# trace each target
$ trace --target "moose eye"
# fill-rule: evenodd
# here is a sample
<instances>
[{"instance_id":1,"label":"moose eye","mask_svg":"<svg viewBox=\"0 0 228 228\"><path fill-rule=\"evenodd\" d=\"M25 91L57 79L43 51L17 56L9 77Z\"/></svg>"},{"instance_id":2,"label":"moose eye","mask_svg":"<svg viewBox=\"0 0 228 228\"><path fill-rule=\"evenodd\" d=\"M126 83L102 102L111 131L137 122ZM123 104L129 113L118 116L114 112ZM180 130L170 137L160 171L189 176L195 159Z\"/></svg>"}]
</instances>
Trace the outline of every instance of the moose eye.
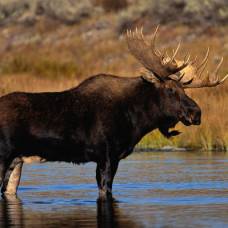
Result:
<instances>
[{"instance_id":1,"label":"moose eye","mask_svg":"<svg viewBox=\"0 0 228 228\"><path fill-rule=\"evenodd\" d=\"M176 91L172 88L168 88L168 92L171 94L174 94L175 92Z\"/></svg>"}]
</instances>

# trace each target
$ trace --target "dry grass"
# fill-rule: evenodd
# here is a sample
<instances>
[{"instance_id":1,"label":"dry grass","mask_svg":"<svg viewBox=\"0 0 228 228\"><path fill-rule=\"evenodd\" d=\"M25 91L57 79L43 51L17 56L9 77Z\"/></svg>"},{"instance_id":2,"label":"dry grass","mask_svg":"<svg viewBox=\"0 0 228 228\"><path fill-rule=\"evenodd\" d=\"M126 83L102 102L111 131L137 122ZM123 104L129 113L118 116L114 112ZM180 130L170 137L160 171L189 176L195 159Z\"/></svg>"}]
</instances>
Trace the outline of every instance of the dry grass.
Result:
<instances>
[{"instance_id":1,"label":"dry grass","mask_svg":"<svg viewBox=\"0 0 228 228\"><path fill-rule=\"evenodd\" d=\"M14 91L38 92L53 91L60 91L77 86L79 82L75 78L52 80L54 79L45 79L37 77L34 77L28 74L18 74L17 76L13 75L5 75L0 78L0 83L1 85L0 92L2 95Z\"/></svg>"},{"instance_id":2,"label":"dry grass","mask_svg":"<svg viewBox=\"0 0 228 228\"><path fill-rule=\"evenodd\" d=\"M4 29L0 31L3 34L1 42L3 46L0 58L1 75L0 80L0 91L1 95L14 91L58 91L75 86L82 80L91 75L103 72L127 76L133 76L138 74L139 63L128 53L124 39L118 38L112 30L108 28L98 31L94 29L95 20L84 21L83 30L81 25L68 27L64 26L60 26L55 29L53 26L46 27L39 23L36 28L23 32L27 32L33 37L39 35L39 39L35 40L23 39L24 42L18 43L18 37L15 42L9 43L9 34L20 37L22 33L20 29L16 27L8 28L6 37ZM180 124L176 127L184 133L179 136L171 140L167 140L156 131L148 135L140 142L140 146L161 147L166 145L195 148L225 150L228 146L228 120L227 116L228 110L228 98L226 95L228 91L228 83L216 88L187 91L198 103L202 109L202 124L198 127L186 127ZM223 75L228 72L227 64L228 56L228 33L227 27L214 28L210 28L204 31L181 26L173 28L163 26L161 30L161 43L163 47L174 46L179 37L183 37L183 48L180 57L190 50L193 55L203 56L205 50L207 46L211 46L212 52L209 70L213 68L218 59L218 55L222 55L226 58L220 73ZM14 31L18 31L17 35Z\"/></svg>"}]
</instances>

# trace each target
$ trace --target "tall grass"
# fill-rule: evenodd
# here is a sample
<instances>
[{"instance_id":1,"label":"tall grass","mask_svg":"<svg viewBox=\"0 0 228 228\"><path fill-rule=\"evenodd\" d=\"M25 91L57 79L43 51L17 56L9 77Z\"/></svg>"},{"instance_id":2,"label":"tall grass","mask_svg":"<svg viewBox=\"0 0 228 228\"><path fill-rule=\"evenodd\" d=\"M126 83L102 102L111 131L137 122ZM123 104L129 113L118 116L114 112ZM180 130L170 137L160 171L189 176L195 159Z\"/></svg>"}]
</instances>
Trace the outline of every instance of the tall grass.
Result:
<instances>
[{"instance_id":1,"label":"tall grass","mask_svg":"<svg viewBox=\"0 0 228 228\"><path fill-rule=\"evenodd\" d=\"M65 76L66 74L69 78L76 75L80 76L81 75L81 71L80 67L78 67L75 61L66 61L60 62L56 59L52 59L46 58L43 56L39 57L39 58L38 62L35 57L29 58L25 55L15 55L4 64L3 64L1 69L4 74L12 74L29 73L40 76L44 77L51 78L53 77L54 79Z\"/></svg>"}]
</instances>

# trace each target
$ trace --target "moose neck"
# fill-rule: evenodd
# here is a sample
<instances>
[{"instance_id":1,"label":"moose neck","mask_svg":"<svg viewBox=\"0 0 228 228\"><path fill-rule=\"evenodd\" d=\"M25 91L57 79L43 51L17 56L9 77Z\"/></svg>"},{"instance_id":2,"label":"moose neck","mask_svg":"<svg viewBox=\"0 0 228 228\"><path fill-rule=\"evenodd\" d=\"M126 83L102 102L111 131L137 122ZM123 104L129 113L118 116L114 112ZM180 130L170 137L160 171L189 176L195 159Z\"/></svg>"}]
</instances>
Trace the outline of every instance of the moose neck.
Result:
<instances>
[{"instance_id":1,"label":"moose neck","mask_svg":"<svg viewBox=\"0 0 228 228\"><path fill-rule=\"evenodd\" d=\"M155 84L146 81L140 77L138 79L138 83L132 94L131 98L129 102L129 114L134 130L135 138L137 142L146 134L155 129L160 127L166 119L166 118L162 111L160 106L162 97L161 97L159 88L157 88Z\"/></svg>"}]
</instances>

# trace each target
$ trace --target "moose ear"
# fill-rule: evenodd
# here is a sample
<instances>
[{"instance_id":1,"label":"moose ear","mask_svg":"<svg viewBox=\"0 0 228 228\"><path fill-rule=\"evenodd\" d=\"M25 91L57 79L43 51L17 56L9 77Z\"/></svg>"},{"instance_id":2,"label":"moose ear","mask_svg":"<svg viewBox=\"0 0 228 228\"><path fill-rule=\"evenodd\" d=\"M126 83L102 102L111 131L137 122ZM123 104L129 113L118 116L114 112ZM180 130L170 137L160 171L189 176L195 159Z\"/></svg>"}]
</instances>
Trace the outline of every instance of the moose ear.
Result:
<instances>
[{"instance_id":1,"label":"moose ear","mask_svg":"<svg viewBox=\"0 0 228 228\"><path fill-rule=\"evenodd\" d=\"M155 77L153 73L144 73L146 74L142 74L142 78L146 81L150 83L152 83L165 82L163 80L158 78L159 77Z\"/></svg>"}]
</instances>

